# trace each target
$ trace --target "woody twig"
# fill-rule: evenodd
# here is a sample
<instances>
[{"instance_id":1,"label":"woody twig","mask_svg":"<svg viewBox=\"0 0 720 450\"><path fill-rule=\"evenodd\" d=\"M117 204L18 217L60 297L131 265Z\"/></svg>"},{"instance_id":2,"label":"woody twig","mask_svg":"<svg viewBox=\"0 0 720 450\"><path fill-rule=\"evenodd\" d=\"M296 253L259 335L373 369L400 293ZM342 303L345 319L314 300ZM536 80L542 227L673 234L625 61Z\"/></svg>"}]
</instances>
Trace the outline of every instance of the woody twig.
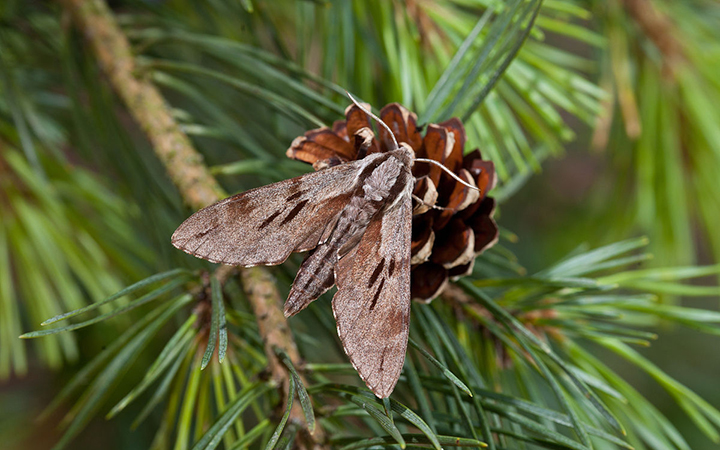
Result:
<instances>
[{"instance_id":1,"label":"woody twig","mask_svg":"<svg viewBox=\"0 0 720 450\"><path fill-rule=\"evenodd\" d=\"M58 0L85 38L113 88L135 120L141 127L152 144L154 151L186 203L194 209L199 209L223 198L226 194L204 164L202 156L193 146L189 138L183 133L171 114L170 109L157 88L150 81L137 77L135 60L126 36L118 26L110 10L103 0ZM265 268L254 268L241 271L241 280L255 314L273 379L282 384L286 396L288 392L288 373L274 351L275 347L281 349L297 367L302 361L281 309L282 300L271 275ZM313 437L306 436L300 444L306 447L317 447L316 442L324 442L324 433L317 425ZM304 415L296 401L290 420L296 423L304 423ZM226 269L220 268L219 272L225 273Z\"/></svg>"}]
</instances>

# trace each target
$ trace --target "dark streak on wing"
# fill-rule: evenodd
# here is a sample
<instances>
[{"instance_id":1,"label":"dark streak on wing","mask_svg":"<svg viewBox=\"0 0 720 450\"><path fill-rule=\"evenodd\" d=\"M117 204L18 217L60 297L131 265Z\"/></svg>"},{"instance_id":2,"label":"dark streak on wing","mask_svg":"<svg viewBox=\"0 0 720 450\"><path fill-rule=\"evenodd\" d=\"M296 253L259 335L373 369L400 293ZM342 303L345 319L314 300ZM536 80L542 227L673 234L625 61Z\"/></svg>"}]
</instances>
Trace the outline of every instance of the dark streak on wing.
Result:
<instances>
[{"instance_id":1,"label":"dark streak on wing","mask_svg":"<svg viewBox=\"0 0 720 450\"><path fill-rule=\"evenodd\" d=\"M305 194L305 191L301 190L298 190L298 191L291 195L286 198L287 203L288 202L291 202L301 197Z\"/></svg>"},{"instance_id":2,"label":"dark streak on wing","mask_svg":"<svg viewBox=\"0 0 720 450\"><path fill-rule=\"evenodd\" d=\"M258 230L261 230L268 226L276 218L281 214L281 211L276 211L272 214L262 222L258 228Z\"/></svg>"},{"instance_id":3,"label":"dark streak on wing","mask_svg":"<svg viewBox=\"0 0 720 450\"><path fill-rule=\"evenodd\" d=\"M386 258L382 258L373 272L368 281L368 287L369 287L373 286L382 272L384 267L385 259Z\"/></svg>"},{"instance_id":4,"label":"dark streak on wing","mask_svg":"<svg viewBox=\"0 0 720 450\"><path fill-rule=\"evenodd\" d=\"M376 305L383 288L385 283L385 279L383 278L380 283L376 291L370 304L369 309L371 312L375 307Z\"/></svg>"},{"instance_id":5,"label":"dark streak on wing","mask_svg":"<svg viewBox=\"0 0 720 450\"><path fill-rule=\"evenodd\" d=\"M304 208L309 201L310 200L306 199L298 203L288 214L283 220L280 225L285 225L298 215L300 211Z\"/></svg>"},{"instance_id":6,"label":"dark streak on wing","mask_svg":"<svg viewBox=\"0 0 720 450\"><path fill-rule=\"evenodd\" d=\"M388 271L388 277L392 277L395 269L395 259L391 259L389 264Z\"/></svg>"},{"instance_id":7,"label":"dark streak on wing","mask_svg":"<svg viewBox=\"0 0 720 450\"><path fill-rule=\"evenodd\" d=\"M213 227L199 232L194 235L194 238L197 239L201 238L213 231L214 231L216 227Z\"/></svg>"}]
</instances>

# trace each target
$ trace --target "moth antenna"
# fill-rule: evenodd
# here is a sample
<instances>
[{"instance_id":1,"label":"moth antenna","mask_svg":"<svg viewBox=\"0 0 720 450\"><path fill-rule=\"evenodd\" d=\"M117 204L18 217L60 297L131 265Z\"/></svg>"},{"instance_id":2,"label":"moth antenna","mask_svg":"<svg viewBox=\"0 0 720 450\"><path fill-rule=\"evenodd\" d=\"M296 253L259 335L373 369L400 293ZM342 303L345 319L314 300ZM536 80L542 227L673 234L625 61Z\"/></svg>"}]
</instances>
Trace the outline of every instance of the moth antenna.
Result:
<instances>
[{"instance_id":1,"label":"moth antenna","mask_svg":"<svg viewBox=\"0 0 720 450\"><path fill-rule=\"evenodd\" d=\"M346 93L353 103L364 112L375 120L379 124L386 129L386 130L390 135L395 146L395 150L399 148L399 145L393 133L388 125L377 116L363 106L346 90Z\"/></svg>"},{"instance_id":2,"label":"moth antenna","mask_svg":"<svg viewBox=\"0 0 720 450\"><path fill-rule=\"evenodd\" d=\"M415 194L412 194L412 198L421 204L422 204L433 209L441 210L444 211L448 210L457 211L457 209L455 208L449 208L438 206L439 205L430 204L426 202Z\"/></svg>"},{"instance_id":3,"label":"moth antenna","mask_svg":"<svg viewBox=\"0 0 720 450\"><path fill-rule=\"evenodd\" d=\"M481 189L478 188L469 184L463 180L445 166L437 161L431 159L423 158L415 158L414 161L425 162L434 164L439 167L446 172L457 181L467 187L475 190L481 192Z\"/></svg>"}]
</instances>

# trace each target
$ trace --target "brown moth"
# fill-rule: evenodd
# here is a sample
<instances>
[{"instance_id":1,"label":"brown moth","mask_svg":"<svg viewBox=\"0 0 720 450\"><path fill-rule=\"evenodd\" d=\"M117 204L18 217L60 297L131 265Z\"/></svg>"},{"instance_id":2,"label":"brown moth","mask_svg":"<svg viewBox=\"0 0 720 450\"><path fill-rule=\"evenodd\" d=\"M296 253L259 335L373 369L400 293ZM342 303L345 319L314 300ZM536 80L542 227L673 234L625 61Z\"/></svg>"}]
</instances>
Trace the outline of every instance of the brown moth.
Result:
<instances>
[{"instance_id":1,"label":"brown moth","mask_svg":"<svg viewBox=\"0 0 720 450\"><path fill-rule=\"evenodd\" d=\"M404 363L409 331L412 216L412 194L415 181L411 169L415 160L413 151L407 144L394 142L394 150L382 153L371 153L362 159L333 166L297 177L240 193L198 211L180 225L172 236L172 245L188 253L212 262L246 267L281 264L293 252L312 251L299 269L284 307L285 317L294 315L336 284L338 289L331 302L339 336L351 362L369 388L380 398L388 397L397 383ZM352 99L357 105L387 129L395 142L393 134L385 124Z\"/></svg>"}]
</instances>

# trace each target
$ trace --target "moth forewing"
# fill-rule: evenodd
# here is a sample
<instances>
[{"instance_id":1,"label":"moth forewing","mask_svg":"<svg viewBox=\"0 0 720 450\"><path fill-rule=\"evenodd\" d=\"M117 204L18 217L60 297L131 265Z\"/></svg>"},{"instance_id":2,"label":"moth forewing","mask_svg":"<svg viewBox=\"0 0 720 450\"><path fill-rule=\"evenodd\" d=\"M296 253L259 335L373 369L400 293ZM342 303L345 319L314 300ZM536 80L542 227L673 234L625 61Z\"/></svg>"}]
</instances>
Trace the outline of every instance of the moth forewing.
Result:
<instances>
[{"instance_id":1,"label":"moth forewing","mask_svg":"<svg viewBox=\"0 0 720 450\"><path fill-rule=\"evenodd\" d=\"M359 244L337 263L335 273L338 290L333 299L333 310L343 347L351 362L370 389L380 398L388 397L395 387L403 367L408 339L410 311L410 276L412 209L411 197L409 191L404 191L396 204L385 213L377 216L372 220Z\"/></svg>"},{"instance_id":2,"label":"moth forewing","mask_svg":"<svg viewBox=\"0 0 720 450\"><path fill-rule=\"evenodd\" d=\"M282 263L291 253L313 249L323 237L329 224L333 224L337 216L347 204L360 179L359 175L381 155L377 154L360 161L350 162L243 192L202 209L191 216L180 225L171 237L174 246L190 254L213 262L239 266L274 265Z\"/></svg>"}]
</instances>

